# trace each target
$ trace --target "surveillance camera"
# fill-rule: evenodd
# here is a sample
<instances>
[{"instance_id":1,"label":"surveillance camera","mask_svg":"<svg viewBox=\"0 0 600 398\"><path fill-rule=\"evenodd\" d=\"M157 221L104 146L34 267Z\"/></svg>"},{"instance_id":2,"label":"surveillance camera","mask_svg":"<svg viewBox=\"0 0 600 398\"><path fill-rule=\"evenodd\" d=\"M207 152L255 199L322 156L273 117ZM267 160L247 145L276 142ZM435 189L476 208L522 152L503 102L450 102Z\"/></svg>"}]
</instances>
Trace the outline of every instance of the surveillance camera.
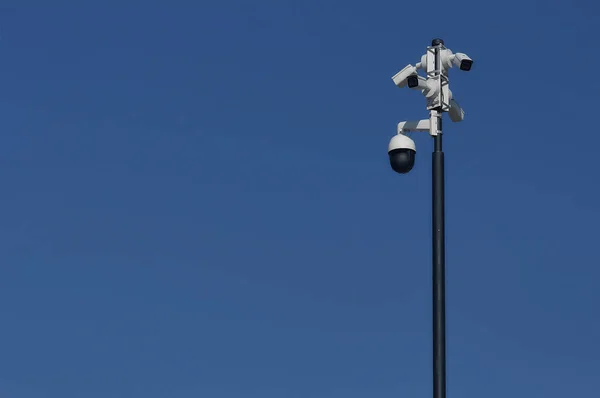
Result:
<instances>
[{"instance_id":1,"label":"surveillance camera","mask_svg":"<svg viewBox=\"0 0 600 398\"><path fill-rule=\"evenodd\" d=\"M391 78L394 81L395 85L401 88L405 87L407 84L407 80L409 77L417 74L417 68L412 65L409 64L399 72Z\"/></svg>"},{"instance_id":2,"label":"surveillance camera","mask_svg":"<svg viewBox=\"0 0 600 398\"><path fill-rule=\"evenodd\" d=\"M403 174L407 173L411 171L415 163L416 146L413 140L407 136L402 134L396 134L390 141L388 148L388 153L390 161L390 164L393 170L398 173Z\"/></svg>"},{"instance_id":3,"label":"surveillance camera","mask_svg":"<svg viewBox=\"0 0 600 398\"><path fill-rule=\"evenodd\" d=\"M455 122L459 122L463 120L464 118L465 113L461 106L453 99L451 99L450 102L449 116L452 121Z\"/></svg>"},{"instance_id":4,"label":"surveillance camera","mask_svg":"<svg viewBox=\"0 0 600 398\"><path fill-rule=\"evenodd\" d=\"M472 67L473 61L470 57L463 53L455 53L453 61L456 66L459 66L460 70L466 71L470 71Z\"/></svg>"}]
</instances>

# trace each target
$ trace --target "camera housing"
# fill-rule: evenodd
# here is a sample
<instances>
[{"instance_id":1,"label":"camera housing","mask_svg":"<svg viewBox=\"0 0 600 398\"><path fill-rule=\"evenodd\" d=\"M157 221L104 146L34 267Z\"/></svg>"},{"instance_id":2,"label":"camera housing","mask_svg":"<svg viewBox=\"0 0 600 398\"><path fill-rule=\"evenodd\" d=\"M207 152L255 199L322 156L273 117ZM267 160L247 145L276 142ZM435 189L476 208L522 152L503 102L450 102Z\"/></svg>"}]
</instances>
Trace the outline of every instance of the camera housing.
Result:
<instances>
[{"instance_id":1,"label":"camera housing","mask_svg":"<svg viewBox=\"0 0 600 398\"><path fill-rule=\"evenodd\" d=\"M413 169L415 163L416 147L415 142L407 136L403 134L396 134L390 141L388 148L388 154L391 168L396 172L400 174L405 174L409 172Z\"/></svg>"},{"instance_id":2,"label":"camera housing","mask_svg":"<svg viewBox=\"0 0 600 398\"><path fill-rule=\"evenodd\" d=\"M470 57L463 53L456 53L453 60L454 64L460 68L460 70L465 71L470 71L472 67L473 61Z\"/></svg>"},{"instance_id":3,"label":"camera housing","mask_svg":"<svg viewBox=\"0 0 600 398\"><path fill-rule=\"evenodd\" d=\"M448 112L449 116L453 123L454 122L461 122L464 118L465 113L461 106L454 99L450 99L450 108Z\"/></svg>"},{"instance_id":4,"label":"camera housing","mask_svg":"<svg viewBox=\"0 0 600 398\"><path fill-rule=\"evenodd\" d=\"M394 82L394 84L400 88L402 88L406 86L408 82L409 77L417 75L417 68L414 66L409 64L399 72L391 78Z\"/></svg>"}]
</instances>

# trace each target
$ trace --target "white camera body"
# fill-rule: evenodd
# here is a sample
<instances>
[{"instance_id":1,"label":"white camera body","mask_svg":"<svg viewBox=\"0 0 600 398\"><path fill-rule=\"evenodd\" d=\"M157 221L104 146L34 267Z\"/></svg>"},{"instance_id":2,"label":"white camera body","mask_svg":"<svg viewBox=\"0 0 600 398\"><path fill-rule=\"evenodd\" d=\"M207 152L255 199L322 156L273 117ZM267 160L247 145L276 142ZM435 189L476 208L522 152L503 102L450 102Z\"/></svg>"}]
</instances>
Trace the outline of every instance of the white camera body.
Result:
<instances>
[{"instance_id":1,"label":"white camera body","mask_svg":"<svg viewBox=\"0 0 600 398\"><path fill-rule=\"evenodd\" d=\"M390 141L388 147L388 153L390 164L393 170L401 174L405 174L411 171L414 166L415 162L416 146L414 141L409 137L403 134L396 134Z\"/></svg>"},{"instance_id":2,"label":"white camera body","mask_svg":"<svg viewBox=\"0 0 600 398\"><path fill-rule=\"evenodd\" d=\"M393 80L395 85L401 88L405 87L407 85L407 81L408 77L415 75L417 75L417 68L414 66L409 64L399 72L392 77L392 81Z\"/></svg>"},{"instance_id":3,"label":"white camera body","mask_svg":"<svg viewBox=\"0 0 600 398\"><path fill-rule=\"evenodd\" d=\"M410 150L416 152L416 145L414 141L409 137L403 134L398 134L393 136L389 143L388 148L388 153L397 150Z\"/></svg>"},{"instance_id":4,"label":"white camera body","mask_svg":"<svg viewBox=\"0 0 600 398\"><path fill-rule=\"evenodd\" d=\"M470 71L473 63L473 60L465 54L463 53L456 53L453 57L453 63L457 66L458 66L460 70L466 71Z\"/></svg>"},{"instance_id":5,"label":"white camera body","mask_svg":"<svg viewBox=\"0 0 600 398\"><path fill-rule=\"evenodd\" d=\"M461 106L454 99L450 99L450 108L448 112L449 116L453 123L454 122L460 122L464 119L465 113Z\"/></svg>"}]
</instances>

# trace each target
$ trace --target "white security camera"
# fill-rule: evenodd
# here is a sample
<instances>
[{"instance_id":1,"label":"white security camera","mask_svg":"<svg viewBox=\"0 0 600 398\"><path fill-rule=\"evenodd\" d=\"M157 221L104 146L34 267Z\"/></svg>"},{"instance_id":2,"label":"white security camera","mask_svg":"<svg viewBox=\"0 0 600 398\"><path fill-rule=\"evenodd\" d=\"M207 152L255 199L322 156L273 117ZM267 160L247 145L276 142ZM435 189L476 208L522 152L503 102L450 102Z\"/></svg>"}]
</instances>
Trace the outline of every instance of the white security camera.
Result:
<instances>
[{"instance_id":1,"label":"white security camera","mask_svg":"<svg viewBox=\"0 0 600 398\"><path fill-rule=\"evenodd\" d=\"M399 72L391 78L394 81L395 85L401 88L405 87L407 84L407 80L410 76L417 75L417 68L414 66L409 64Z\"/></svg>"},{"instance_id":2,"label":"white security camera","mask_svg":"<svg viewBox=\"0 0 600 398\"><path fill-rule=\"evenodd\" d=\"M451 99L450 102L449 116L453 123L454 122L459 122L463 120L464 118L465 113L461 106L453 99Z\"/></svg>"},{"instance_id":3,"label":"white security camera","mask_svg":"<svg viewBox=\"0 0 600 398\"><path fill-rule=\"evenodd\" d=\"M388 147L388 152L391 168L398 173L403 174L410 172L414 166L415 162L416 146L414 140L403 134L396 134L390 141Z\"/></svg>"},{"instance_id":4,"label":"white security camera","mask_svg":"<svg viewBox=\"0 0 600 398\"><path fill-rule=\"evenodd\" d=\"M470 71L473 63L473 60L465 54L463 53L457 53L453 56L453 60L454 64L460 68L460 70L466 71Z\"/></svg>"}]
</instances>

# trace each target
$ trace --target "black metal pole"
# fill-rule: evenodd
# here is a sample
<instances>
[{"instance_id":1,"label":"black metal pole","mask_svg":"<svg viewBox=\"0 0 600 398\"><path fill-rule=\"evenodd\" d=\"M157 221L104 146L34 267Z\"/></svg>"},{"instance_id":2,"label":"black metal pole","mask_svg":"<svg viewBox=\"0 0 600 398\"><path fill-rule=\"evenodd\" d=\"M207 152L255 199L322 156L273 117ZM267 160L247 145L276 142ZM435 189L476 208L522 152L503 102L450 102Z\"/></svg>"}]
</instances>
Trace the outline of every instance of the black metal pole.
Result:
<instances>
[{"instance_id":1,"label":"black metal pole","mask_svg":"<svg viewBox=\"0 0 600 398\"><path fill-rule=\"evenodd\" d=\"M432 206L433 232L432 236L433 250L433 364L433 398L446 398L446 349L445 316L445 215L444 178L444 153L442 149L441 116L440 118L439 132L434 138L434 150L432 156Z\"/></svg>"}]
</instances>

